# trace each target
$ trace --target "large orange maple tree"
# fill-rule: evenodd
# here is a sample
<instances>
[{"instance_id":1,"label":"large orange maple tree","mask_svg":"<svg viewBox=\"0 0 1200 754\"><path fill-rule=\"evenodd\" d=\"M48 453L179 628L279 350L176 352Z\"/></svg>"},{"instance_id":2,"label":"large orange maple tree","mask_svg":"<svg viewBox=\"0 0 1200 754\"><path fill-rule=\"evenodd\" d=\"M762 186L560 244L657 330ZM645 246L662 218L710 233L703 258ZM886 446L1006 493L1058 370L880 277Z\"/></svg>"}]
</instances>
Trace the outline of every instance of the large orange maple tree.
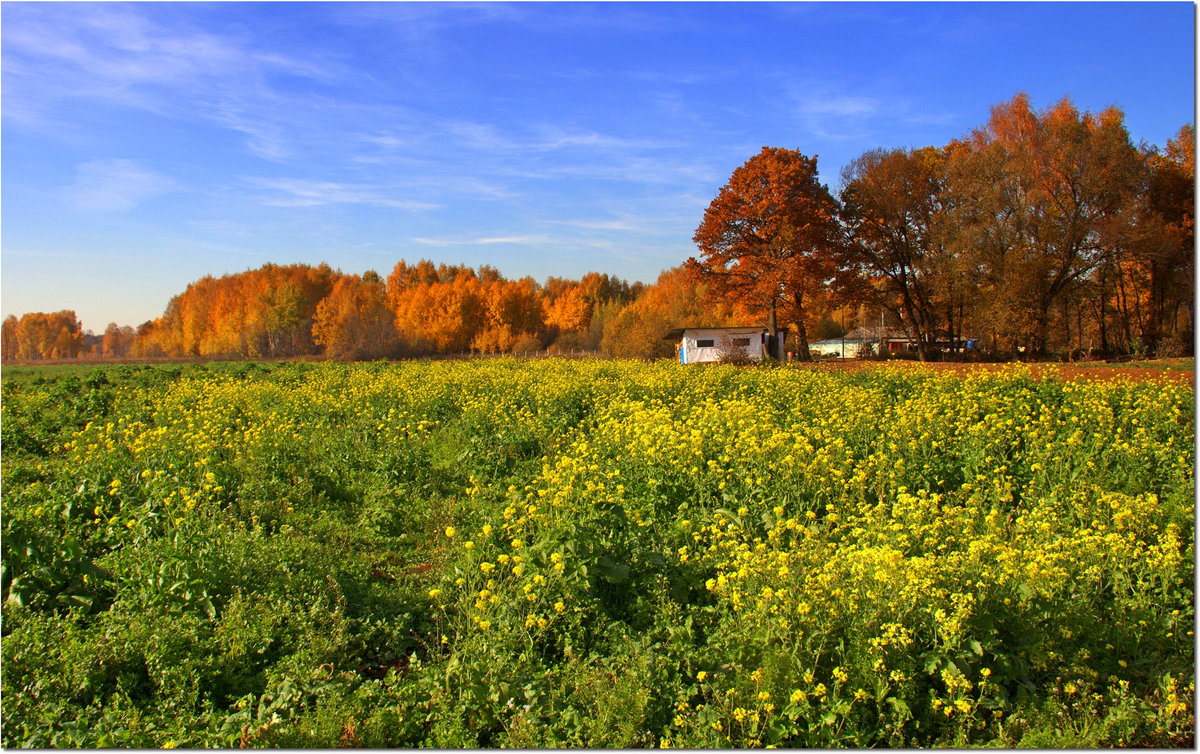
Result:
<instances>
[{"instance_id":1,"label":"large orange maple tree","mask_svg":"<svg viewBox=\"0 0 1200 754\"><path fill-rule=\"evenodd\" d=\"M795 349L800 360L810 358L804 319L807 307L831 281L837 271L839 255L843 246L836 202L826 187L818 182L816 157L808 157L795 150L766 147L734 171L729 181L710 204L693 238L702 256L689 258L685 267L722 302L742 304L749 312L766 315L766 326L774 339L781 323L796 325L798 340Z\"/></svg>"}]
</instances>

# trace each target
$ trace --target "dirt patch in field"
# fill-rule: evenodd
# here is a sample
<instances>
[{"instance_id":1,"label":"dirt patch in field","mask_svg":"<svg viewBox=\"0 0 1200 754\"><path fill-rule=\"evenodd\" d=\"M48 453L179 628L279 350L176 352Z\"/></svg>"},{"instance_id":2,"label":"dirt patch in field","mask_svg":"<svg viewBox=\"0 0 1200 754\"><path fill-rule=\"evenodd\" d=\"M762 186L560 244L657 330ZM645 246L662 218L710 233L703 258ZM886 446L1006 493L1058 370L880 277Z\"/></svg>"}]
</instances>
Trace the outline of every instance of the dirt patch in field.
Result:
<instances>
[{"instance_id":1,"label":"dirt patch in field","mask_svg":"<svg viewBox=\"0 0 1200 754\"><path fill-rule=\"evenodd\" d=\"M1062 363L1027 363L1033 376L1038 379L1050 376L1065 380L1104 380L1127 379L1134 381L1163 380L1181 381L1191 385L1195 384L1195 371L1179 368L1168 368L1164 365L1139 366L1130 364ZM843 361L828 361L805 365L793 364L802 368L832 371L852 371L863 369L877 368L885 364L916 368L922 367L937 371L951 371L962 376L977 371L996 372L1011 368L1014 364L1000 363L918 362L901 360L886 362L847 360Z\"/></svg>"}]
</instances>

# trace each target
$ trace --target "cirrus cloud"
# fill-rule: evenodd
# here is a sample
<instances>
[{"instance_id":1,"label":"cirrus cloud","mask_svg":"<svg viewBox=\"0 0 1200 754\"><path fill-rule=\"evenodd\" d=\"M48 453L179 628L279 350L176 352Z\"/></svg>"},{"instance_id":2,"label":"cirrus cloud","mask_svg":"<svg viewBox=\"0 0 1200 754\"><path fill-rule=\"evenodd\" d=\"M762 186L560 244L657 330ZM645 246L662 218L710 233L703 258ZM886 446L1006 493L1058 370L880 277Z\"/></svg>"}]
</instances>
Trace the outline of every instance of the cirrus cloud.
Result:
<instances>
[{"instance_id":1,"label":"cirrus cloud","mask_svg":"<svg viewBox=\"0 0 1200 754\"><path fill-rule=\"evenodd\" d=\"M130 159L97 159L77 165L75 180L66 190L68 203L81 211L122 212L130 210L143 201L175 190L177 184L173 179Z\"/></svg>"}]
</instances>

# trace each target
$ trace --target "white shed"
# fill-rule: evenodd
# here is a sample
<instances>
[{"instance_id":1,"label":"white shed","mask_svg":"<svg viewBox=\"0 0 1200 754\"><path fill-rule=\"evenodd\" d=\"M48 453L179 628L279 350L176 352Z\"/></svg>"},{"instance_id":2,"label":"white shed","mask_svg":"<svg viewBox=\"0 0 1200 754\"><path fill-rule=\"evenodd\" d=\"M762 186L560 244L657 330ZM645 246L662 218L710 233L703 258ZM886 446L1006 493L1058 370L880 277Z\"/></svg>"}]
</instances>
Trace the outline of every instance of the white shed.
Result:
<instances>
[{"instance_id":1,"label":"white shed","mask_svg":"<svg viewBox=\"0 0 1200 754\"><path fill-rule=\"evenodd\" d=\"M721 327L717 328L677 328L669 331L663 339L676 341L676 346L679 363L688 364L720 361L723 358L745 359L759 361L763 359L768 338L768 330L762 327Z\"/></svg>"}]
</instances>

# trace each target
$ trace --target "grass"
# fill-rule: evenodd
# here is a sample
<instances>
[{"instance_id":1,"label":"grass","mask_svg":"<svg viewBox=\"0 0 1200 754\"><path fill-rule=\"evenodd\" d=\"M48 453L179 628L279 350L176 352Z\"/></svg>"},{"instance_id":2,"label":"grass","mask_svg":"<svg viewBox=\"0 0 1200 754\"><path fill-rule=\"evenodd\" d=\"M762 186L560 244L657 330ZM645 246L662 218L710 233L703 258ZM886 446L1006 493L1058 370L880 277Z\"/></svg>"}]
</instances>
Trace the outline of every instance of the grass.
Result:
<instances>
[{"instance_id":1,"label":"grass","mask_svg":"<svg viewBox=\"0 0 1200 754\"><path fill-rule=\"evenodd\" d=\"M543 747L1190 746L1194 732L1194 391L1175 380L1069 382L1018 366L963 375L908 365L871 366L854 372L599 361L497 359L476 362L207 364L3 369L3 745L38 747Z\"/></svg>"}]
</instances>

